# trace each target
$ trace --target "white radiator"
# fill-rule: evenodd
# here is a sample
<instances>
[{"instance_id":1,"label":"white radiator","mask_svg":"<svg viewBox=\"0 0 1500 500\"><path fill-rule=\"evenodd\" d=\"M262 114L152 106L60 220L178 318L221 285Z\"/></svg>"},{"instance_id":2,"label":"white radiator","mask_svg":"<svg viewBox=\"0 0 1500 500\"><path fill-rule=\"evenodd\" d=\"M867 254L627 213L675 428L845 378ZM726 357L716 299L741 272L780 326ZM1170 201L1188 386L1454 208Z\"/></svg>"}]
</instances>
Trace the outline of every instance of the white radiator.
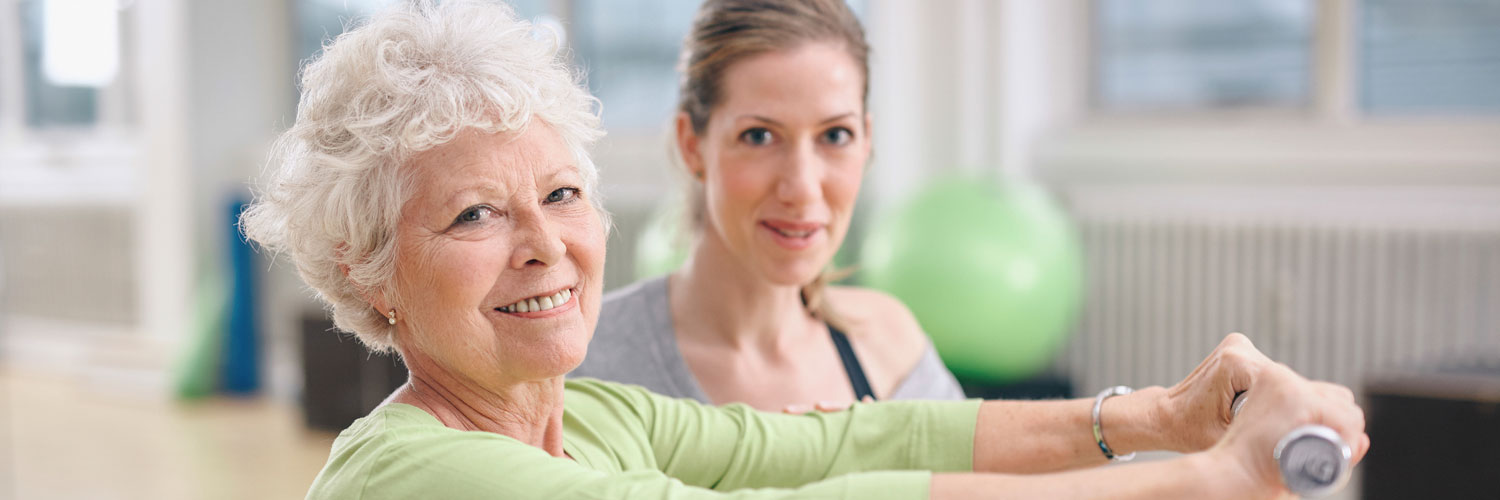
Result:
<instances>
[{"instance_id":1,"label":"white radiator","mask_svg":"<svg viewBox=\"0 0 1500 500\"><path fill-rule=\"evenodd\" d=\"M1071 377L1080 395L1111 385L1171 385L1185 375L1229 332L1245 332L1262 351L1311 378L1334 381L1358 389L1369 375L1448 364L1500 366L1500 190L1473 188L1141 188L1102 187L1069 189L1063 196L1077 219L1088 276L1083 312L1067 350L1058 358L1054 371Z\"/></svg>"}]
</instances>

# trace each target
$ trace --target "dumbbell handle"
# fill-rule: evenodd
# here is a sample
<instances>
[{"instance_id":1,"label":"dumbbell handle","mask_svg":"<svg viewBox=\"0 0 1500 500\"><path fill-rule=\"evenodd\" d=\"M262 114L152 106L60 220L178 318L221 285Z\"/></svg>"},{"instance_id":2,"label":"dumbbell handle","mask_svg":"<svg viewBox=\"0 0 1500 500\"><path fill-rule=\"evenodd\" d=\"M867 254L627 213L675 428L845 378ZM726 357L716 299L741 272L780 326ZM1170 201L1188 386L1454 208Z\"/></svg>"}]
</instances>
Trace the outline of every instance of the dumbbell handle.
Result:
<instances>
[{"instance_id":1,"label":"dumbbell handle","mask_svg":"<svg viewBox=\"0 0 1500 500\"><path fill-rule=\"evenodd\" d=\"M1320 425L1304 425L1289 432L1281 439L1273 450L1273 457L1276 461L1284 485L1292 492L1306 497L1322 497L1338 491L1348 480L1352 450L1333 429ZM1237 416L1246 399L1247 391L1237 393L1231 405L1232 416Z\"/></svg>"}]
</instances>

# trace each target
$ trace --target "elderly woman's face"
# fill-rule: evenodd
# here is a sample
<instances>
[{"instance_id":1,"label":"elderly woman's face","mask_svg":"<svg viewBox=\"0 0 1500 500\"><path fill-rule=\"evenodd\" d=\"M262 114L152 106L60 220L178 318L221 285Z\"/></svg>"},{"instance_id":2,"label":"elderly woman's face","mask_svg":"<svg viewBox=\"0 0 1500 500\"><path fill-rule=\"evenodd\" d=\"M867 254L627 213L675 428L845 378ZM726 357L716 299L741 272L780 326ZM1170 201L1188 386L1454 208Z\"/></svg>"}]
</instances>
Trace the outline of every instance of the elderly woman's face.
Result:
<instances>
[{"instance_id":1,"label":"elderly woman's face","mask_svg":"<svg viewBox=\"0 0 1500 500\"><path fill-rule=\"evenodd\" d=\"M714 110L698 146L705 175L705 196L711 229L718 232L730 253L773 283L797 286L811 281L830 261L845 236L870 150L867 118L863 110L863 75L853 58L838 44L812 43L791 50L758 55L733 64L723 74L723 100Z\"/></svg>"},{"instance_id":2,"label":"elderly woman's face","mask_svg":"<svg viewBox=\"0 0 1500 500\"><path fill-rule=\"evenodd\" d=\"M421 356L445 368L476 379L507 381L537 380L563 375L582 361L599 313L606 237L600 217L591 204L575 160L557 132L545 123L535 121L522 135L464 132L454 141L420 154L411 165L413 195L403 208L397 235L396 293L401 323L397 337L408 357Z\"/></svg>"}]
</instances>

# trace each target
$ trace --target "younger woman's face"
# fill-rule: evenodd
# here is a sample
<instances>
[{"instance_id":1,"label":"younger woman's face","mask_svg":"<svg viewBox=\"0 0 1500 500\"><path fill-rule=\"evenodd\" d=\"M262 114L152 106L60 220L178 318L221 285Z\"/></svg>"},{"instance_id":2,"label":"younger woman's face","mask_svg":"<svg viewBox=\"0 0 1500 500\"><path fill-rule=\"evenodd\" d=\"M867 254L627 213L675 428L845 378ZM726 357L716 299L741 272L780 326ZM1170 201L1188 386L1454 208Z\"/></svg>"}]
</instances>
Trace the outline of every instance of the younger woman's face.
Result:
<instances>
[{"instance_id":1,"label":"younger woman's face","mask_svg":"<svg viewBox=\"0 0 1500 500\"><path fill-rule=\"evenodd\" d=\"M721 101L713 111L702 135L694 134L683 115L679 117L679 142L689 170L704 183L707 217L704 238L719 238L732 257L775 284L799 285L811 282L829 262L845 237L870 150L869 120L864 111L864 74L840 43L811 43L788 50L755 55L731 65L722 76Z\"/></svg>"}]
</instances>

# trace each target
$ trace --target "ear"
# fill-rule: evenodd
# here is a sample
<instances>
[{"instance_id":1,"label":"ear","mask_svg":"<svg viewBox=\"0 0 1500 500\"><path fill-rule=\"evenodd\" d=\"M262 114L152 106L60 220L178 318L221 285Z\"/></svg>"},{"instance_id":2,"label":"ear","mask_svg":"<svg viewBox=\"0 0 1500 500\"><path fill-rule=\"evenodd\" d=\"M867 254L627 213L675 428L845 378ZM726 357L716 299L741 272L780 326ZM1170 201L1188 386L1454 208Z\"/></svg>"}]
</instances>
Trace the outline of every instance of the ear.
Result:
<instances>
[{"instance_id":1,"label":"ear","mask_svg":"<svg viewBox=\"0 0 1500 500\"><path fill-rule=\"evenodd\" d=\"M362 299L379 313L384 316L390 311L390 303L385 297L383 293L373 292L362 287L356 287ZM350 266L341 262L338 267L347 280L350 273ZM341 257L348 247L344 244L340 244L337 249Z\"/></svg>"},{"instance_id":2,"label":"ear","mask_svg":"<svg viewBox=\"0 0 1500 500\"><path fill-rule=\"evenodd\" d=\"M699 148L699 137L693 128L691 119L686 112L678 111L675 121L676 142L679 154L682 159L690 177L701 181L704 174L704 164Z\"/></svg>"}]
</instances>

